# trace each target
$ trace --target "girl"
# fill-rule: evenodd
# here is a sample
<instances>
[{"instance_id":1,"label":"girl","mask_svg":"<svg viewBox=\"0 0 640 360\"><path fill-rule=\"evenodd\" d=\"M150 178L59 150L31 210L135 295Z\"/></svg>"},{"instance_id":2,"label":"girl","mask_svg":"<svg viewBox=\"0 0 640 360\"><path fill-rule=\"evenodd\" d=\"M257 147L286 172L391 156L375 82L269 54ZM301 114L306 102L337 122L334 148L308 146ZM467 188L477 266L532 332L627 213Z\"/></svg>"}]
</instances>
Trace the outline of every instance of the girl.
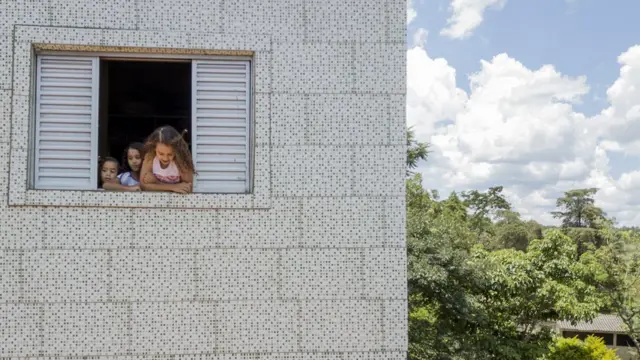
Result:
<instances>
[{"instance_id":1,"label":"girl","mask_svg":"<svg viewBox=\"0 0 640 360\"><path fill-rule=\"evenodd\" d=\"M117 176L121 184L127 186L138 186L140 181L140 173L142 164L143 144L138 142L133 142L124 150L123 159L123 168L124 172Z\"/></svg>"},{"instance_id":2,"label":"girl","mask_svg":"<svg viewBox=\"0 0 640 360\"><path fill-rule=\"evenodd\" d=\"M99 190L108 189L113 184L117 184L117 175L119 166L118 161L114 158L110 157L106 157L99 160Z\"/></svg>"},{"instance_id":3,"label":"girl","mask_svg":"<svg viewBox=\"0 0 640 360\"><path fill-rule=\"evenodd\" d=\"M144 157L140 177L141 181L140 185L144 191L167 191L185 194L191 192L194 172L194 168L190 152L187 144L180 133L170 126L163 126L154 131L148 138L144 146Z\"/></svg>"},{"instance_id":4,"label":"girl","mask_svg":"<svg viewBox=\"0 0 640 360\"><path fill-rule=\"evenodd\" d=\"M123 156L123 172L117 176L117 182L112 182L105 184L105 189L108 190L133 191L140 191L141 189L139 183L141 166L142 164L142 158L143 144L135 142L125 148Z\"/></svg>"}]
</instances>

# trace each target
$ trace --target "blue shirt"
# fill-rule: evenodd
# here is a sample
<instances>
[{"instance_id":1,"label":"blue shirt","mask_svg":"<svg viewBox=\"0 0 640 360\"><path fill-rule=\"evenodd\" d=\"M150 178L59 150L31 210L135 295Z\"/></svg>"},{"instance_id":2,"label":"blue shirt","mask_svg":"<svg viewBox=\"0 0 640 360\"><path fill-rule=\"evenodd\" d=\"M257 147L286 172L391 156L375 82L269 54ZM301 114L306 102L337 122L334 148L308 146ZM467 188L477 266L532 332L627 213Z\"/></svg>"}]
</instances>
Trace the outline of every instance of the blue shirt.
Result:
<instances>
[{"instance_id":1,"label":"blue shirt","mask_svg":"<svg viewBox=\"0 0 640 360\"><path fill-rule=\"evenodd\" d=\"M128 186L134 186L139 184L139 181L135 179L134 178L131 174L131 172L124 172L126 173L122 173L117 176L121 185Z\"/></svg>"}]
</instances>

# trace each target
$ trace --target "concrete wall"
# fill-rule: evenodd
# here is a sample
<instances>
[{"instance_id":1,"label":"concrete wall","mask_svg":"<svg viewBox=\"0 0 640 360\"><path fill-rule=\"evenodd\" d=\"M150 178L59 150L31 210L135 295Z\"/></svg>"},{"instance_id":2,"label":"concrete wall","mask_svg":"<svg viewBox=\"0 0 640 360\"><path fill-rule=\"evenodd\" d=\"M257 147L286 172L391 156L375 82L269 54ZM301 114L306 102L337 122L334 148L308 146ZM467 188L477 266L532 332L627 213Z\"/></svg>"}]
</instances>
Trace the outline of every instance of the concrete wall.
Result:
<instances>
[{"instance_id":1,"label":"concrete wall","mask_svg":"<svg viewBox=\"0 0 640 360\"><path fill-rule=\"evenodd\" d=\"M162 358L177 355L200 355L214 359L362 359L373 360L404 359L407 350L404 187L405 127L405 0L362 1L344 0L9 0L0 2L0 324L0 357L69 357L92 356ZM247 195L118 194L101 192L39 191L28 188L32 97L32 43L215 49L255 50L255 194Z\"/></svg>"}]
</instances>

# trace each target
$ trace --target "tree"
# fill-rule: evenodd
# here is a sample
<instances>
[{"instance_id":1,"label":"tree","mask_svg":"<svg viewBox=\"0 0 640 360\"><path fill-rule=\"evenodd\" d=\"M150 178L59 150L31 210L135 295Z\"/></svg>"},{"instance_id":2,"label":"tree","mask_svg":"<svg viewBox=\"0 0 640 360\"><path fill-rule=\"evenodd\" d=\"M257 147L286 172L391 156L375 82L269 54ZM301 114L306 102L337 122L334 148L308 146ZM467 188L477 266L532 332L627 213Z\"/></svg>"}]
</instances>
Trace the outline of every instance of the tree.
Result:
<instances>
[{"instance_id":1,"label":"tree","mask_svg":"<svg viewBox=\"0 0 640 360\"><path fill-rule=\"evenodd\" d=\"M559 210L551 213L555 218L561 219L564 232L578 243L578 257L588 250L597 249L604 245L605 239L601 235L600 230L611 226L614 222L607 218L603 210L595 205L594 197L598 190L594 188L576 189L565 192L564 196L557 199L556 204Z\"/></svg>"},{"instance_id":2,"label":"tree","mask_svg":"<svg viewBox=\"0 0 640 360\"><path fill-rule=\"evenodd\" d=\"M602 338L590 336L583 341L576 338L559 338L551 345L549 354L542 359L544 360L620 360L615 351L607 348Z\"/></svg>"},{"instance_id":3,"label":"tree","mask_svg":"<svg viewBox=\"0 0 640 360\"><path fill-rule=\"evenodd\" d=\"M542 226L535 221L522 221L519 213L509 210L498 210L495 217L496 221L494 225L495 236L492 242L486 244L487 248L491 250L495 250L512 248L523 251L527 249L529 242L535 239L540 239L543 237L542 230Z\"/></svg>"},{"instance_id":4,"label":"tree","mask_svg":"<svg viewBox=\"0 0 640 360\"><path fill-rule=\"evenodd\" d=\"M467 290L476 275L474 271L467 263L469 252L474 243L474 237L468 226L466 207L454 193L447 200L437 201L421 184L422 180L420 175L416 175L407 182L407 246L409 302L409 351L411 359L446 359L457 354L471 353L474 341L458 335L465 334L465 329L473 326L476 310L467 297Z\"/></svg>"},{"instance_id":5,"label":"tree","mask_svg":"<svg viewBox=\"0 0 640 360\"><path fill-rule=\"evenodd\" d=\"M640 239L637 233L612 229L603 229L603 235L607 240L607 245L596 250L588 259L599 264L603 272L599 275L600 289L609 299L609 310L620 318L624 325L626 333L630 338L640 359Z\"/></svg>"},{"instance_id":6,"label":"tree","mask_svg":"<svg viewBox=\"0 0 640 360\"><path fill-rule=\"evenodd\" d=\"M420 142L415 139L415 132L411 129L407 129L407 158L406 163L407 171L406 169L407 177L414 174L412 170L415 169L420 161L426 161L428 154L428 144L426 143Z\"/></svg>"},{"instance_id":7,"label":"tree","mask_svg":"<svg viewBox=\"0 0 640 360\"><path fill-rule=\"evenodd\" d=\"M532 240L524 256L530 262L531 270L527 272L533 283L538 282L537 287L525 282L524 287L531 286L530 292L534 296L528 296L528 301L523 307L529 307L532 315L524 317L532 320L520 321L520 323L525 325L529 322L530 328L539 325L534 321L555 321L559 320L578 321L584 321L591 320L605 304L606 299L598 290L597 284L593 280L595 275L603 270L598 265L582 259L575 261L577 250L575 243L558 230L549 232L543 239Z\"/></svg>"},{"instance_id":8,"label":"tree","mask_svg":"<svg viewBox=\"0 0 640 360\"><path fill-rule=\"evenodd\" d=\"M535 360L548 353L553 338L551 330L543 325L547 322L559 320L579 321L592 319L609 301L600 288L617 289L590 247L582 257L574 241L560 231L549 231L542 237L542 228L537 222L523 222L502 194L502 187L494 187L485 192L473 190L458 194L454 192L446 199L440 200L436 192L424 189L420 174L407 178L407 267L409 310L409 358L415 360ZM417 167L418 161L426 159L426 145L416 142L408 130L407 174ZM593 219L593 212L583 210L579 219ZM499 244L491 252L482 244Z\"/></svg>"},{"instance_id":9,"label":"tree","mask_svg":"<svg viewBox=\"0 0 640 360\"><path fill-rule=\"evenodd\" d=\"M596 229L601 228L606 221L606 215L600 208L595 206L595 202L594 197L598 190L595 188L588 188L586 189L576 189L565 192L564 196L557 199L556 206L561 210L552 212L553 217L562 220L562 226L566 228L591 228Z\"/></svg>"},{"instance_id":10,"label":"tree","mask_svg":"<svg viewBox=\"0 0 640 360\"><path fill-rule=\"evenodd\" d=\"M474 190L463 192L461 196L471 215L471 225L478 233L487 232L491 232L492 218L498 211L511 210L511 206L502 193L504 187L500 186L490 188L485 192Z\"/></svg>"},{"instance_id":11,"label":"tree","mask_svg":"<svg viewBox=\"0 0 640 360\"><path fill-rule=\"evenodd\" d=\"M557 230L548 234L542 239L533 240L526 252L509 249L490 252L485 250L476 251L473 258L474 265L484 274L486 285L477 298L493 324L492 332L502 334L495 341L503 346L494 349L496 358L505 359L535 359L542 354L551 338L550 330L544 328L544 324L560 320L577 321L586 321L594 318L605 302L595 285L589 282L592 273L601 269L575 261L576 248L572 240Z\"/></svg>"},{"instance_id":12,"label":"tree","mask_svg":"<svg viewBox=\"0 0 640 360\"><path fill-rule=\"evenodd\" d=\"M502 248L501 244L502 240L496 239L496 228L493 221L502 212L507 212L511 210L511 206L502 193L502 186L495 186L483 192L476 190L465 191L460 194L466 207L470 217L469 224L476 235L476 242L482 244L486 247L493 249Z\"/></svg>"},{"instance_id":13,"label":"tree","mask_svg":"<svg viewBox=\"0 0 640 360\"><path fill-rule=\"evenodd\" d=\"M576 262L576 247L572 240L560 232L550 232L542 239L533 239L525 252L512 249L489 251L478 244L476 229L472 221L474 215L482 212L470 210L466 201L453 192L446 200L439 200L421 186L421 176L417 175L407 181L407 247L409 302L409 357L417 360L454 359L477 360L491 359L512 360L534 360L545 354L552 339L551 331L542 326L546 321L565 320L588 320L596 314L604 302L591 280L596 278L597 263ZM522 223L515 214L495 211L496 216L506 223Z\"/></svg>"},{"instance_id":14,"label":"tree","mask_svg":"<svg viewBox=\"0 0 640 360\"><path fill-rule=\"evenodd\" d=\"M575 241L578 247L578 255L581 255L586 252L590 250L594 250L599 248L605 244L605 239L602 235L601 231L597 229L589 228L564 228L565 233Z\"/></svg>"}]
</instances>

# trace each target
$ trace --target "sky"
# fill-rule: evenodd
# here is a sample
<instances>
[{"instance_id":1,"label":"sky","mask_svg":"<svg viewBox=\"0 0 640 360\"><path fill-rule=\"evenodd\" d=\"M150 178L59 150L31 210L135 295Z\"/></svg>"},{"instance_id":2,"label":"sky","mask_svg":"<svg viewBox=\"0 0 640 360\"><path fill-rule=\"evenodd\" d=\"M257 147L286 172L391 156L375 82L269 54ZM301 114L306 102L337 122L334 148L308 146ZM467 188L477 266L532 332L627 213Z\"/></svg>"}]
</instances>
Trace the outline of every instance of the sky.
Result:
<instances>
[{"instance_id":1,"label":"sky","mask_svg":"<svg viewBox=\"0 0 640 360\"><path fill-rule=\"evenodd\" d=\"M407 121L419 140L430 143L429 159L418 166L425 187L439 190L440 194L471 189L485 190L492 186L504 186L504 193L523 218L536 220L545 224L558 224L550 215L557 198L570 189L598 187L595 202L622 225L640 226L640 22L636 21L640 8L639 0L535 0L407 0Z\"/></svg>"}]
</instances>

